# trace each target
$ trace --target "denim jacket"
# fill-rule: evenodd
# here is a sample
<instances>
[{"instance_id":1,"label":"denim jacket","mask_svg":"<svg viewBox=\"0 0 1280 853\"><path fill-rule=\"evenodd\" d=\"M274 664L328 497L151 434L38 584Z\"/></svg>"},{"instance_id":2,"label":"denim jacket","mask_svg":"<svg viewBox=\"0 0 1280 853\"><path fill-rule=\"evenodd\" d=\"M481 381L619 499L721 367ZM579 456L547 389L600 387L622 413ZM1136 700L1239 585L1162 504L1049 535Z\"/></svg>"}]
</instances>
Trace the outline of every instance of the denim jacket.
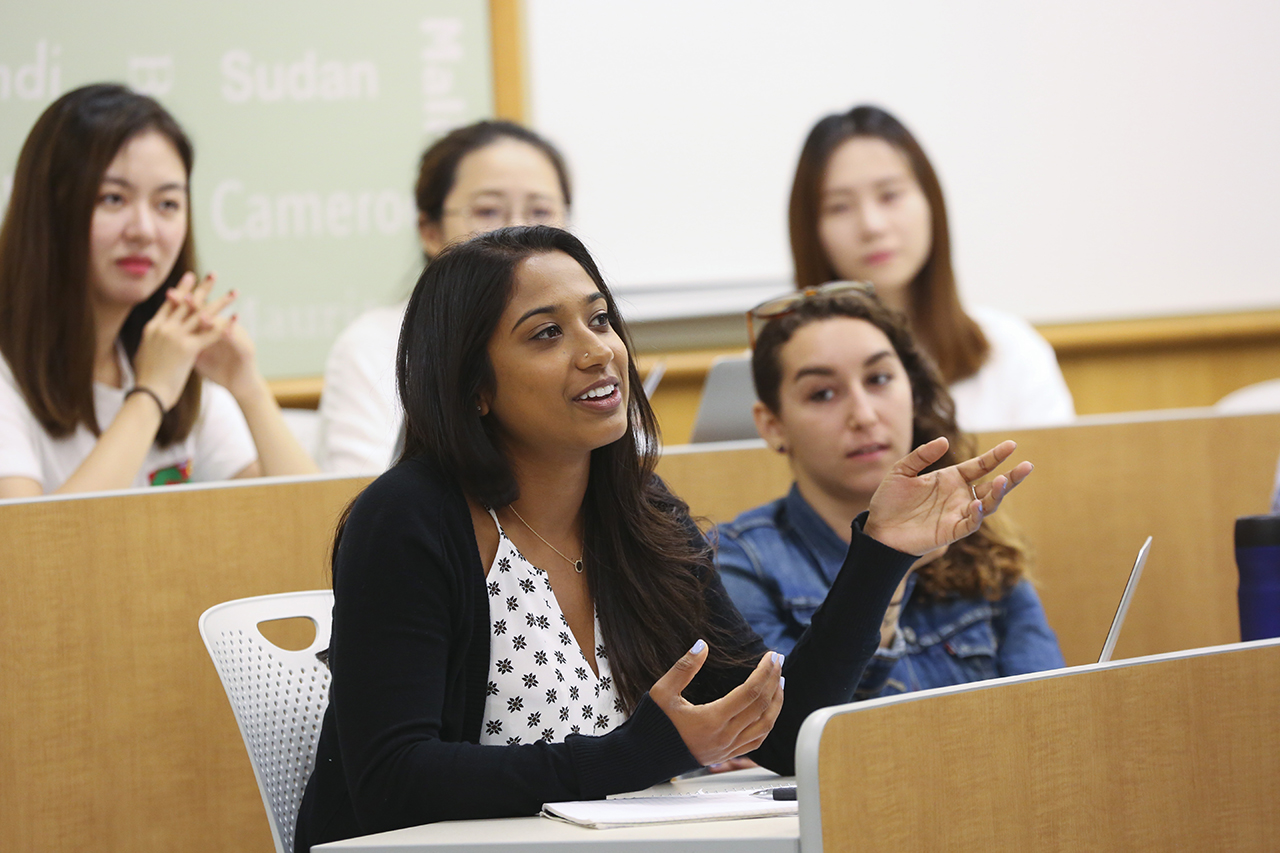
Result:
<instances>
[{"instance_id":1,"label":"denim jacket","mask_svg":"<svg viewBox=\"0 0 1280 853\"><path fill-rule=\"evenodd\" d=\"M1023 579L999 601L965 598L934 600L914 595L915 575L909 578L898 632L891 647L879 651L865 670L856 694L861 699L1062 667L1065 663L1034 588ZM730 523L718 525L716 560L725 586L746 619L772 649L788 654L821 603L844 561L847 546L803 498L794 484L786 497L744 513Z\"/></svg>"}]
</instances>

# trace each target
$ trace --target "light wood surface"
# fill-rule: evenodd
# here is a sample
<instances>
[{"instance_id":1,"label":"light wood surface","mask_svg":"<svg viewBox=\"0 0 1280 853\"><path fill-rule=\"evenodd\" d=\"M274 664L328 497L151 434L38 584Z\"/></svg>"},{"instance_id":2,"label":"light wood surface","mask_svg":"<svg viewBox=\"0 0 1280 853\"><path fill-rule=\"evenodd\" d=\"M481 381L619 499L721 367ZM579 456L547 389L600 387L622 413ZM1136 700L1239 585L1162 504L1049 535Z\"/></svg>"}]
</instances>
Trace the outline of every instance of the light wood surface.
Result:
<instances>
[{"instance_id":1,"label":"light wood surface","mask_svg":"<svg viewBox=\"0 0 1280 853\"><path fill-rule=\"evenodd\" d=\"M1280 679L1280 644L1263 645L1163 661L1107 667L862 708L833 716L823 729L818 754L822 853L877 851L1179 850L1272 851L1280 848ZM803 825L805 769L800 767Z\"/></svg>"},{"instance_id":2,"label":"light wood surface","mask_svg":"<svg viewBox=\"0 0 1280 853\"><path fill-rule=\"evenodd\" d=\"M1219 417L1208 415L1090 424L985 435L977 438L984 449L1009 436L1020 443L1015 459L1032 459L1037 469L1001 508L1023 531L1033 550L1036 586L1069 665L1096 661L1137 550L1147 535L1155 537L1151 555L1115 651L1117 659L1237 641L1239 634L1232 527L1237 516L1266 512L1280 444L1280 414ZM781 496L792 481L784 459L762 447L720 451L706 445L672 449L660 460L659 475L700 514L712 522L728 521L741 512Z\"/></svg>"},{"instance_id":3,"label":"light wood surface","mask_svg":"<svg viewBox=\"0 0 1280 853\"><path fill-rule=\"evenodd\" d=\"M1040 326L1039 330L1053 346L1080 415L1210 406L1231 392L1248 385L1280 377L1280 309L1228 314ZM742 346L645 353L638 359L642 374L661 359L667 370L652 400L667 444L682 444L690 438L707 371L716 356L743 352ZM320 377L272 380L282 407L317 408L322 384ZM509 3L518 8L516 0L494 0L494 10Z\"/></svg>"},{"instance_id":4,"label":"light wood surface","mask_svg":"<svg viewBox=\"0 0 1280 853\"><path fill-rule=\"evenodd\" d=\"M413 851L488 853L720 853L799 853L799 825L794 815L784 817L661 824L598 830L540 817L439 822L315 846L315 853L354 851L362 853L407 853ZM687 795L701 791L750 790L792 782L761 767L658 784L639 794L643 796Z\"/></svg>"},{"instance_id":5,"label":"light wood surface","mask_svg":"<svg viewBox=\"0 0 1280 853\"><path fill-rule=\"evenodd\" d=\"M197 632L197 617L210 605L239 597L328 586L328 549L336 517L367 479L311 479L213 488L179 487L97 497L0 504L5 590L0 599L0 688L5 696L0 705L0 788L6 795L0 825L1 845L10 850L273 851L262 802L230 706Z\"/></svg>"},{"instance_id":6,"label":"light wood surface","mask_svg":"<svg viewBox=\"0 0 1280 853\"><path fill-rule=\"evenodd\" d=\"M1080 415L1210 406L1231 392L1244 386L1280 377L1280 309L1226 314L1152 318L1038 326L1038 330L1054 348ZM742 352L737 346L666 353L652 353L641 358L642 367L661 358L667 362L667 372L653 399L667 443L676 444L689 440L708 368L717 356Z\"/></svg>"},{"instance_id":7,"label":"light wood surface","mask_svg":"<svg viewBox=\"0 0 1280 853\"><path fill-rule=\"evenodd\" d=\"M523 13L521 0L489 0L490 30L494 96L494 117L524 124L527 120L527 103L525 81L526 72L524 48Z\"/></svg>"},{"instance_id":8,"label":"light wood surface","mask_svg":"<svg viewBox=\"0 0 1280 853\"><path fill-rule=\"evenodd\" d=\"M1060 357L1093 352L1141 349L1200 346L1210 342L1235 343L1261 340L1276 343L1280 340L1280 308L1254 311L1174 317L1161 317L1079 323L1040 325L1037 330L1048 340Z\"/></svg>"},{"instance_id":9,"label":"light wood surface","mask_svg":"<svg viewBox=\"0 0 1280 853\"><path fill-rule=\"evenodd\" d=\"M1037 327L1054 348L1079 415L1210 406L1229 393L1247 385L1280 377L1280 309L1230 314L1157 318L1043 326ZM667 443L685 443L691 434L707 371L715 357L743 352L737 347L648 354L641 359L642 369L660 358L667 363L667 372L653 399Z\"/></svg>"}]
</instances>

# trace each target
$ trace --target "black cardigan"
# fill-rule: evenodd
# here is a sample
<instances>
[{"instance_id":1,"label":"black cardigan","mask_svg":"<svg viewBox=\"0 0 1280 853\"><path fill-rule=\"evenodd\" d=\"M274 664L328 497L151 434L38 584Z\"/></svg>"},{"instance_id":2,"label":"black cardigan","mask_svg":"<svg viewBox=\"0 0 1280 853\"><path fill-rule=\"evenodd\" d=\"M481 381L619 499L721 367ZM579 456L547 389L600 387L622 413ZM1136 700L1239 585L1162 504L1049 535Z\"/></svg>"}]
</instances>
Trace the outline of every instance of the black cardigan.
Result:
<instances>
[{"instance_id":1,"label":"black cardigan","mask_svg":"<svg viewBox=\"0 0 1280 853\"><path fill-rule=\"evenodd\" d=\"M535 815L544 802L595 798L642 788L697 767L674 726L646 693L625 724L602 736L570 735L563 743L508 746L479 746L489 666L489 615L485 581L468 506L459 485L417 458L397 466L373 482L354 503L334 563L335 600L329 658L333 679L313 771L301 803L294 850L305 851L313 844L441 820ZM814 709L850 701L863 669L878 645L880 621L896 586L914 559L862 535L860 516L844 569L783 667L787 682L783 709L769 737L751 757L782 774L794 773L794 744L801 722ZM717 575L706 588L711 612L757 660L767 650L730 602ZM736 671L701 671L684 695L699 704L720 697L747 678L749 667Z\"/></svg>"}]
</instances>

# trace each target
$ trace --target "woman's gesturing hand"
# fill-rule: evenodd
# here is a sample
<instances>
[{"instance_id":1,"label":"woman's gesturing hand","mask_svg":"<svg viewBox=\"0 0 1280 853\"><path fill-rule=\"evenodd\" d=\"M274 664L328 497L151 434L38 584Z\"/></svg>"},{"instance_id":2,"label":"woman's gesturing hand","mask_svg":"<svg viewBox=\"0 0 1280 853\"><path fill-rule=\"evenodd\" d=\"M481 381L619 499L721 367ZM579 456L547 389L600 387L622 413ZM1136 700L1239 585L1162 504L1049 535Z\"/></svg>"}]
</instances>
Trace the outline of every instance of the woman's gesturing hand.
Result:
<instances>
[{"instance_id":1,"label":"woman's gesturing hand","mask_svg":"<svg viewBox=\"0 0 1280 853\"><path fill-rule=\"evenodd\" d=\"M992 472L1016 450L1016 443L1008 439L982 455L931 473L920 473L947 453L947 438L938 438L919 447L895 464L873 495L864 532L881 542L905 553L920 555L951 543L976 531L985 516L996 511L1005 495L1029 475L1034 467L1030 462L1021 462L1006 475L1000 475L985 483L977 482Z\"/></svg>"},{"instance_id":2,"label":"woman's gesturing hand","mask_svg":"<svg viewBox=\"0 0 1280 853\"><path fill-rule=\"evenodd\" d=\"M650 690L650 696L674 724L691 754L704 766L745 754L757 748L770 733L781 709L783 700L782 656L774 652L765 654L753 672L743 683L720 699L703 705L695 705L685 700L681 694L706 661L708 651L705 641L699 640Z\"/></svg>"}]
</instances>

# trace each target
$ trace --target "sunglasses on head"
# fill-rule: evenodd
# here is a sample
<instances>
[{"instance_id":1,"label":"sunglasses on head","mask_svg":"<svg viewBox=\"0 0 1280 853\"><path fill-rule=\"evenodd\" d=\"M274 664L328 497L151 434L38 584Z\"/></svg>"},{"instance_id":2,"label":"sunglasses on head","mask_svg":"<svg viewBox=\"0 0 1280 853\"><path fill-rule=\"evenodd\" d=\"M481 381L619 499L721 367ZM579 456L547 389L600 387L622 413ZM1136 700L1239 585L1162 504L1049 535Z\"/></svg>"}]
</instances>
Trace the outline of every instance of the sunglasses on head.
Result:
<instances>
[{"instance_id":1,"label":"sunglasses on head","mask_svg":"<svg viewBox=\"0 0 1280 853\"><path fill-rule=\"evenodd\" d=\"M816 287L808 288L764 301L748 311L746 315L750 347L754 350L757 321L764 322L793 313L803 303L813 298L836 296L853 292L874 295L874 285L868 282L835 281Z\"/></svg>"}]
</instances>

